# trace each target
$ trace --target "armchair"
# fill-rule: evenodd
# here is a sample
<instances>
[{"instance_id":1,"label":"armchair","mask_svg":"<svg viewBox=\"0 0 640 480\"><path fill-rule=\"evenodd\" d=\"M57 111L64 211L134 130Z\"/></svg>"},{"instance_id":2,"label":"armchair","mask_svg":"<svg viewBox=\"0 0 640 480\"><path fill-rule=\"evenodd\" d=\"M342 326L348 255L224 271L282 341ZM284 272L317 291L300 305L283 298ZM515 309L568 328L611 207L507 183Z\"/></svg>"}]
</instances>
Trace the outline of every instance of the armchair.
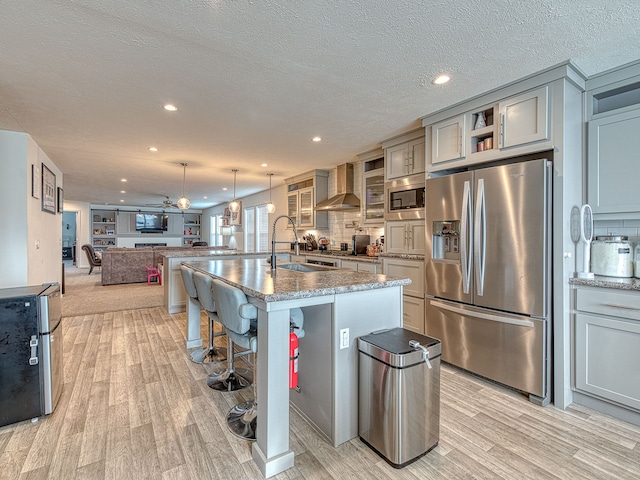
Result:
<instances>
[{"instance_id":1,"label":"armchair","mask_svg":"<svg viewBox=\"0 0 640 480\"><path fill-rule=\"evenodd\" d=\"M94 267L101 267L101 259L96 254L91 244L83 244L82 247L86 254L89 262L90 267L89 274L93 273L92 272Z\"/></svg>"}]
</instances>

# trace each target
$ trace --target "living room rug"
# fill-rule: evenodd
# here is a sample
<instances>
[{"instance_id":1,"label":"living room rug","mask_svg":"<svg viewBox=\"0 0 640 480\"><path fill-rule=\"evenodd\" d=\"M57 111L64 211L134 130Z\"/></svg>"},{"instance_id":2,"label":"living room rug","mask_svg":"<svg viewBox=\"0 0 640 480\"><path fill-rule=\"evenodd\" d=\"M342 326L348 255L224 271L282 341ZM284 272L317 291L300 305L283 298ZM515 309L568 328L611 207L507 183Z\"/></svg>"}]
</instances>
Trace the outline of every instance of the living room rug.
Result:
<instances>
[{"instance_id":1,"label":"living room rug","mask_svg":"<svg viewBox=\"0 0 640 480\"><path fill-rule=\"evenodd\" d=\"M158 284L139 283L101 286L101 274L98 268L89 276L89 268L78 268L74 265L65 263L65 292L62 298L62 317L78 316L117 311L156 307L163 306L163 288Z\"/></svg>"}]
</instances>

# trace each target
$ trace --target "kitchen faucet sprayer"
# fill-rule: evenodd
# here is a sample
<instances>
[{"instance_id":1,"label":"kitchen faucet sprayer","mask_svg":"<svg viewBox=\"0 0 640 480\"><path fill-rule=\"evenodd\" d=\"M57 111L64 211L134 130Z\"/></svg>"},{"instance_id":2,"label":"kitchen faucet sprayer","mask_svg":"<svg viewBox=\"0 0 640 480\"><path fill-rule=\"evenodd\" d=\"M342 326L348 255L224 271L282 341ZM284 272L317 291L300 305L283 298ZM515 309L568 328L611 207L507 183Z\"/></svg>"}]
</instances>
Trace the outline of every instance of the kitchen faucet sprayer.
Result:
<instances>
[{"instance_id":1,"label":"kitchen faucet sprayer","mask_svg":"<svg viewBox=\"0 0 640 480\"><path fill-rule=\"evenodd\" d=\"M292 218L286 215L280 215L274 220L272 230L272 242L271 257L270 262L272 271L276 268L276 264L275 247L276 243L285 243L289 244L291 242L276 242L276 225L278 221L282 218L286 218L292 224L295 241L295 254L299 256L299 246L298 237L294 222Z\"/></svg>"}]
</instances>

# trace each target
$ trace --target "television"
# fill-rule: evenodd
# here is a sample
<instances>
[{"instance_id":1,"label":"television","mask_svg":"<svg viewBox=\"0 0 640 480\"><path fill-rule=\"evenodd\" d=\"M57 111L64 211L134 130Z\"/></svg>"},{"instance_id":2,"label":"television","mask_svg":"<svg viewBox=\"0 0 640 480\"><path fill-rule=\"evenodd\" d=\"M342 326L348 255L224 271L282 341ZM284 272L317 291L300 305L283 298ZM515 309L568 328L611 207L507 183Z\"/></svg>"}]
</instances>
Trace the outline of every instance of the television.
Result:
<instances>
[{"instance_id":1,"label":"television","mask_svg":"<svg viewBox=\"0 0 640 480\"><path fill-rule=\"evenodd\" d=\"M164 214L150 214L137 213L136 216L136 231L143 232L160 232L167 231L168 219L168 215Z\"/></svg>"}]
</instances>

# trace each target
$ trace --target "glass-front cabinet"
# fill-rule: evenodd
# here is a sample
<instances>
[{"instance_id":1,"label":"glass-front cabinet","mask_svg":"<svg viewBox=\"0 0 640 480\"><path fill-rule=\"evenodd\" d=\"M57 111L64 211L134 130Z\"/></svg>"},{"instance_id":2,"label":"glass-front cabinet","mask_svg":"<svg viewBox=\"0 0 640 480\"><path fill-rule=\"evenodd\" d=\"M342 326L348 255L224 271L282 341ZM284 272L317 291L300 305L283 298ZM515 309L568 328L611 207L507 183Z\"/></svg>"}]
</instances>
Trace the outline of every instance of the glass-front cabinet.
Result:
<instances>
[{"instance_id":1,"label":"glass-front cabinet","mask_svg":"<svg viewBox=\"0 0 640 480\"><path fill-rule=\"evenodd\" d=\"M362 213L363 223L370 224L382 224L384 221L384 179L384 156L382 148L368 153L373 153L368 157L380 155L379 157L366 160L365 153L359 156L363 163L363 172Z\"/></svg>"},{"instance_id":2,"label":"glass-front cabinet","mask_svg":"<svg viewBox=\"0 0 640 480\"><path fill-rule=\"evenodd\" d=\"M293 219L297 228L328 228L328 216L327 212L317 212L315 208L316 202L319 202L327 198L328 186L328 172L320 170L314 170L314 171L284 180L287 186L287 215ZM292 227L288 223L287 228Z\"/></svg>"}]
</instances>

